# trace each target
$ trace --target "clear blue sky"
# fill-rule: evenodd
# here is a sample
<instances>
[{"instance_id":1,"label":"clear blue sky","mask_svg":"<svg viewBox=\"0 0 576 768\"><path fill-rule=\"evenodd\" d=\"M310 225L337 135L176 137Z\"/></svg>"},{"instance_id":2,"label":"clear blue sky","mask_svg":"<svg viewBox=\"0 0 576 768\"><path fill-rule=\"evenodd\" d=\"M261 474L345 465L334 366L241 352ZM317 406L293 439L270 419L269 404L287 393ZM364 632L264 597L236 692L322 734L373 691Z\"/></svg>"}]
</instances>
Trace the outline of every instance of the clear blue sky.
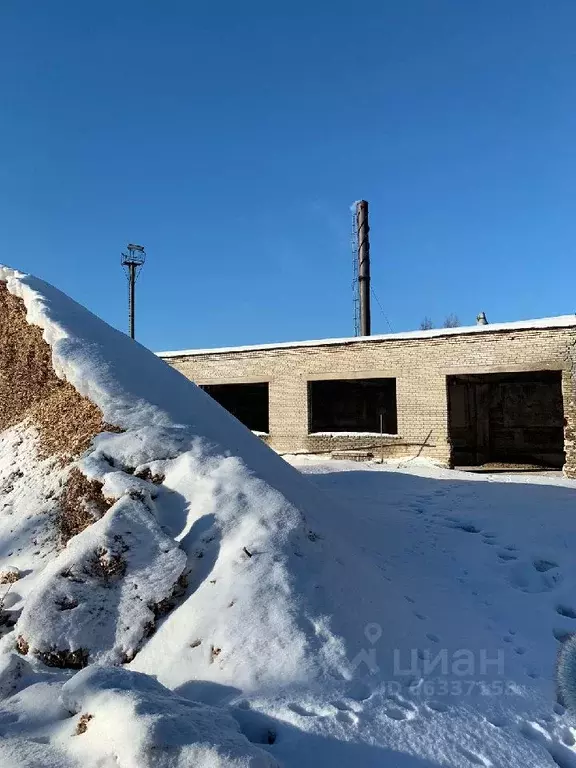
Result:
<instances>
[{"instance_id":1,"label":"clear blue sky","mask_svg":"<svg viewBox=\"0 0 576 768\"><path fill-rule=\"evenodd\" d=\"M361 197L370 200L374 287L394 331L416 328L425 314L439 324L452 311L466 324L482 309L492 322L576 312L576 2L572 0L366 0L361 3L337 0L155 1L4 0L0 10L0 261L31 271L53 283L118 327L125 329L126 288L118 256L128 240L146 245L149 259L139 281L137 336L155 350L352 335L350 203ZM374 305L374 333L389 330L383 316Z\"/></svg>"}]
</instances>

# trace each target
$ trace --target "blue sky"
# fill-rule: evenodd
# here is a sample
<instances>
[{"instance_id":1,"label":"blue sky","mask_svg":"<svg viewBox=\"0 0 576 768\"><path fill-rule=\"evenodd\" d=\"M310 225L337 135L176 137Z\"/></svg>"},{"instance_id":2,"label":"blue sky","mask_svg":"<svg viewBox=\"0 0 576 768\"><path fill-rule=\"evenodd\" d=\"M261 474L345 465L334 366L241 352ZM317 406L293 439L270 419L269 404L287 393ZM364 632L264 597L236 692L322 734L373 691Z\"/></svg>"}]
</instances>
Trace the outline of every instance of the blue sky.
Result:
<instances>
[{"instance_id":1,"label":"blue sky","mask_svg":"<svg viewBox=\"0 0 576 768\"><path fill-rule=\"evenodd\" d=\"M370 200L374 288L393 330L416 329L425 314L439 324L452 311L469 324L482 309L492 322L575 312L576 242L576 3L572 0L483 0L367 0L360 4L335 0L226 2L101 0L90 3L5 0L0 9L0 260L48 279L117 327L126 328L126 288L118 254L128 240L145 244L149 258L138 285L137 338L159 350L353 335L349 204L360 197ZM377 306L373 306L373 332L386 332L389 325Z\"/></svg>"}]
</instances>

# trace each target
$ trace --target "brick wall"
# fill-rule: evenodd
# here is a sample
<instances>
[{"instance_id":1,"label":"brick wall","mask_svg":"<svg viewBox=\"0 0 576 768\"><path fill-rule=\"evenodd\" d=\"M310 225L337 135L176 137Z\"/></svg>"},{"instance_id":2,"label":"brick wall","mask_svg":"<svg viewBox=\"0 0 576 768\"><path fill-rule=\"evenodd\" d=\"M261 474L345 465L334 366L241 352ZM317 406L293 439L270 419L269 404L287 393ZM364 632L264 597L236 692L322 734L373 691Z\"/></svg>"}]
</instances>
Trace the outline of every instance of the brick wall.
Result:
<instances>
[{"instance_id":1,"label":"brick wall","mask_svg":"<svg viewBox=\"0 0 576 768\"><path fill-rule=\"evenodd\" d=\"M320 379L394 377L397 384L398 437L385 438L385 456L426 456L450 463L446 382L446 376L461 373L484 373L541 370L562 370L565 421L566 473L576 476L576 399L574 387L576 368L574 349L575 328L564 328L521 329L450 335L429 338L368 340L328 345L197 354L167 358L170 364L199 384L268 381L270 402L270 435L267 442L279 452L316 451L374 448L380 452L380 438L361 436L322 437L308 434L308 380Z\"/></svg>"}]
</instances>

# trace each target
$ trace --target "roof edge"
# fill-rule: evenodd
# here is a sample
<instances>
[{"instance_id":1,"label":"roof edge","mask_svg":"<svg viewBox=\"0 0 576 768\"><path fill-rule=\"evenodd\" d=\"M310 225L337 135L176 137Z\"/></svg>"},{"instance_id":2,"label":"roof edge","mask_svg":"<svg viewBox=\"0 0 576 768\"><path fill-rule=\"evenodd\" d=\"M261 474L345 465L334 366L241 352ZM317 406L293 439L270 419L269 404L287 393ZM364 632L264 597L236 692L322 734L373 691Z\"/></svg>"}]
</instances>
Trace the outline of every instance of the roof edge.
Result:
<instances>
[{"instance_id":1,"label":"roof edge","mask_svg":"<svg viewBox=\"0 0 576 768\"><path fill-rule=\"evenodd\" d=\"M537 330L559 328L576 327L576 314L565 315L529 320L452 328L433 329L424 331L412 331L357 337L336 338L260 344L256 345L165 351L156 353L160 358L167 359L181 357L284 349L352 344L372 341L405 340L420 340L452 336L510 331Z\"/></svg>"}]
</instances>

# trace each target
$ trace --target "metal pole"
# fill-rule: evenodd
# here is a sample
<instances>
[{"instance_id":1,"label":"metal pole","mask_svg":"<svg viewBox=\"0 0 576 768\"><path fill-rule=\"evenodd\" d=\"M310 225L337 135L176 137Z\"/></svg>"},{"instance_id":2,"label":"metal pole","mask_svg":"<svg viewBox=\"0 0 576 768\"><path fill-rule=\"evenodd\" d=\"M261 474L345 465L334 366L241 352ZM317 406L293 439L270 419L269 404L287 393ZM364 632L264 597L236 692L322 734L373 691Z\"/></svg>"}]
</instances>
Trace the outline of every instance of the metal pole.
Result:
<instances>
[{"instance_id":1,"label":"metal pole","mask_svg":"<svg viewBox=\"0 0 576 768\"><path fill-rule=\"evenodd\" d=\"M357 237L358 249L358 276L360 311L360 336L369 336L371 332L370 291L370 246L369 242L368 205L367 201L362 200L357 203L356 208Z\"/></svg>"},{"instance_id":2,"label":"metal pole","mask_svg":"<svg viewBox=\"0 0 576 768\"><path fill-rule=\"evenodd\" d=\"M135 337L135 287L136 271L135 273L136 265L134 264L129 264L129 335L133 340Z\"/></svg>"},{"instance_id":3,"label":"metal pole","mask_svg":"<svg viewBox=\"0 0 576 768\"><path fill-rule=\"evenodd\" d=\"M127 247L127 253L121 253L121 262L128 279L128 312L129 334L133 340L135 337L135 284L138 276L145 262L146 258L145 250L143 246L129 243Z\"/></svg>"},{"instance_id":4,"label":"metal pole","mask_svg":"<svg viewBox=\"0 0 576 768\"><path fill-rule=\"evenodd\" d=\"M380 439L381 455L381 464L383 464L384 458L384 439L383 434L384 430L383 426L384 418L384 414L381 410L380 415L380 433L381 441Z\"/></svg>"}]
</instances>

